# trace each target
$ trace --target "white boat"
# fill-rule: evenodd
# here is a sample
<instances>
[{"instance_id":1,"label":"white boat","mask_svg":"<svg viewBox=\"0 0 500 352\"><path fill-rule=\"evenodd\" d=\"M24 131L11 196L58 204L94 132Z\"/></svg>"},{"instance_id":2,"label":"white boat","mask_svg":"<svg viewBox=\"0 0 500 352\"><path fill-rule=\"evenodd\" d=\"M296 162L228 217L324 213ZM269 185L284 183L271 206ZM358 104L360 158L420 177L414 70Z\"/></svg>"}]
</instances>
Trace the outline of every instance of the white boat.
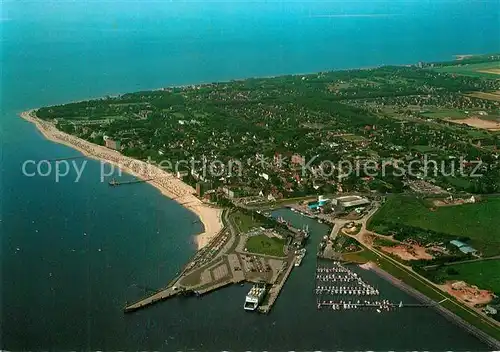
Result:
<instances>
[{"instance_id":1,"label":"white boat","mask_svg":"<svg viewBox=\"0 0 500 352\"><path fill-rule=\"evenodd\" d=\"M309 229L308 225L304 225L302 229L300 230L298 230L304 234L304 238L306 238L306 240L309 236Z\"/></svg>"},{"instance_id":2,"label":"white boat","mask_svg":"<svg viewBox=\"0 0 500 352\"><path fill-rule=\"evenodd\" d=\"M246 296L244 307L245 310L248 310L253 311L257 309L259 305L262 301L265 295L266 290L265 285L254 285L251 290L250 290Z\"/></svg>"},{"instance_id":3,"label":"white boat","mask_svg":"<svg viewBox=\"0 0 500 352\"><path fill-rule=\"evenodd\" d=\"M300 266L303 259L306 253L306 249L304 248L301 249L296 251L296 256L297 254L296 260L294 265L298 267L299 266Z\"/></svg>"}]
</instances>

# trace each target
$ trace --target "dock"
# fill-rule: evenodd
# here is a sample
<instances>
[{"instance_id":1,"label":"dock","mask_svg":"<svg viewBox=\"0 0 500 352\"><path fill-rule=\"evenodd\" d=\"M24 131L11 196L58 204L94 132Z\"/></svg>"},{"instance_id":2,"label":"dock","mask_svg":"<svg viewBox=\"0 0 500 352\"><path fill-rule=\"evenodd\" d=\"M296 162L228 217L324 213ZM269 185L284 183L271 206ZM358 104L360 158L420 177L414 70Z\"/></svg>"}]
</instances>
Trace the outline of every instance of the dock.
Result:
<instances>
[{"instance_id":1,"label":"dock","mask_svg":"<svg viewBox=\"0 0 500 352\"><path fill-rule=\"evenodd\" d=\"M318 309L325 307L331 308L336 307L347 309L368 308L422 308L433 307L438 303L431 304L427 304L399 303L401 304L396 303L386 302L382 303L376 302L364 302L360 303L339 301L330 301L327 300L318 302Z\"/></svg>"},{"instance_id":2,"label":"dock","mask_svg":"<svg viewBox=\"0 0 500 352\"><path fill-rule=\"evenodd\" d=\"M190 261L178 275L164 288L152 294L133 303L125 305L124 313L130 313L140 309L145 308L154 304L177 296L188 296L193 295L200 296L217 290L224 287L235 283L239 283L245 280L244 273L240 270L241 264L238 258L233 254L225 252L233 246L235 238L228 235L227 231L222 231L205 247L196 253Z\"/></svg>"},{"instance_id":3,"label":"dock","mask_svg":"<svg viewBox=\"0 0 500 352\"><path fill-rule=\"evenodd\" d=\"M295 256L289 263L287 268L283 276L279 282L273 284L268 293L268 300L262 305L257 308L260 313L267 314L271 309L279 295L291 272L293 270L295 261Z\"/></svg>"},{"instance_id":4,"label":"dock","mask_svg":"<svg viewBox=\"0 0 500 352\"><path fill-rule=\"evenodd\" d=\"M172 288L173 287L169 287L141 300L134 303L126 306L124 310L126 314L127 313L132 312L160 301L162 301L175 296L180 293Z\"/></svg>"},{"instance_id":5,"label":"dock","mask_svg":"<svg viewBox=\"0 0 500 352\"><path fill-rule=\"evenodd\" d=\"M143 183L148 182L153 180L153 178L148 178L150 179L138 179L126 181L117 181L114 179L112 179L109 183L109 185L115 187L113 186L128 185L132 184Z\"/></svg>"},{"instance_id":6,"label":"dock","mask_svg":"<svg viewBox=\"0 0 500 352\"><path fill-rule=\"evenodd\" d=\"M261 306L257 310L262 313L269 313L294 267L297 255L292 251L288 251L285 245L283 256L275 256L259 253L248 252L245 247L247 239L256 233L238 233L230 226L223 228L206 246L197 251L181 271L165 286L155 292L149 292L142 298L131 303L127 302L124 308L124 313L130 313L150 306L158 302L164 301L177 296L201 296L230 285L246 282L251 283L266 283L270 288ZM130 181L128 183L144 182L148 180ZM115 181L109 185L122 184ZM254 231L271 231L257 229Z\"/></svg>"}]
</instances>

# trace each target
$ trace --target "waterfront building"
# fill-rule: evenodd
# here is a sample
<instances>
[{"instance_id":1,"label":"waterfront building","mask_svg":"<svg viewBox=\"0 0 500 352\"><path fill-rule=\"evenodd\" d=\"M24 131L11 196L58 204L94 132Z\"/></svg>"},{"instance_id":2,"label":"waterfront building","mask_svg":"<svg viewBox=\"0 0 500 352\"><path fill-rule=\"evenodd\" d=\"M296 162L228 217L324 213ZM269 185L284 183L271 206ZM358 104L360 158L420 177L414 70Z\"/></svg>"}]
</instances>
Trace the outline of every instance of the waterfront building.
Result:
<instances>
[{"instance_id":1,"label":"waterfront building","mask_svg":"<svg viewBox=\"0 0 500 352\"><path fill-rule=\"evenodd\" d=\"M120 150L121 145L120 141L114 140L110 138L106 138L105 141L105 146L108 148L115 150Z\"/></svg>"}]
</instances>

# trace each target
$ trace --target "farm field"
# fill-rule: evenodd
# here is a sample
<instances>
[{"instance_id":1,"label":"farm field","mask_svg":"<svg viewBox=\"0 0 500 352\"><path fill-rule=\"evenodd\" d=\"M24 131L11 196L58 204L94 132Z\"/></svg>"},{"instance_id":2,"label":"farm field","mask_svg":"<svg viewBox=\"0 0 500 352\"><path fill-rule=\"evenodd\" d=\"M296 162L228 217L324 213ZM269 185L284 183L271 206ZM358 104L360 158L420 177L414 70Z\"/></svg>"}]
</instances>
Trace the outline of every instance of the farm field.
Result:
<instances>
[{"instance_id":1,"label":"farm field","mask_svg":"<svg viewBox=\"0 0 500 352\"><path fill-rule=\"evenodd\" d=\"M460 119L448 120L454 123L463 124L465 124L469 126L481 129L492 131L500 131L500 121L490 119L486 119L475 117L472 117L468 118Z\"/></svg>"},{"instance_id":2,"label":"farm field","mask_svg":"<svg viewBox=\"0 0 500 352\"><path fill-rule=\"evenodd\" d=\"M452 265L443 267L439 269L439 276L447 280L459 280L464 281L472 285L475 285L482 289L486 289L500 294L500 259L498 260L490 260L475 262ZM448 273L451 271L457 271L452 274Z\"/></svg>"},{"instance_id":3,"label":"farm field","mask_svg":"<svg viewBox=\"0 0 500 352\"><path fill-rule=\"evenodd\" d=\"M482 99L496 101L500 101L500 91L496 91L492 92L476 92L468 94L466 95L469 96L474 97ZM499 78L500 80L500 75Z\"/></svg>"},{"instance_id":4,"label":"farm field","mask_svg":"<svg viewBox=\"0 0 500 352\"><path fill-rule=\"evenodd\" d=\"M491 62L472 64L457 64L459 65L441 67L434 69L439 72L440 72L477 77L500 78L500 61L495 61Z\"/></svg>"},{"instance_id":5,"label":"farm field","mask_svg":"<svg viewBox=\"0 0 500 352\"><path fill-rule=\"evenodd\" d=\"M369 229L376 230L382 222L411 226L442 233L459 238L464 237L470 238L469 244L482 252L484 256L490 256L500 254L500 233L499 229L500 221L497 216L500 211L500 198L492 198L476 204L469 204L447 207L439 207L432 210L422 202L412 196L403 195L390 197L378 212L374 215L369 224Z\"/></svg>"},{"instance_id":6,"label":"farm field","mask_svg":"<svg viewBox=\"0 0 500 352\"><path fill-rule=\"evenodd\" d=\"M272 238L264 235L257 235L249 238L246 243L246 248L248 252L261 254L275 256L283 257L284 255L283 249L285 241L281 239L273 237Z\"/></svg>"}]
</instances>

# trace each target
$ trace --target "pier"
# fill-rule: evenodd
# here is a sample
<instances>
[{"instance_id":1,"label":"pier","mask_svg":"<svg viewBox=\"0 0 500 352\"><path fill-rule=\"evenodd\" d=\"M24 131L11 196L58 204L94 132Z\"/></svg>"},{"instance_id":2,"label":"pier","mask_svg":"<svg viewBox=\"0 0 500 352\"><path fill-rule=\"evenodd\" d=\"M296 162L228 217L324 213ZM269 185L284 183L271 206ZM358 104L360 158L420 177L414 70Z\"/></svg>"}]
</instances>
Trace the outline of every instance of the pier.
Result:
<instances>
[{"instance_id":1,"label":"pier","mask_svg":"<svg viewBox=\"0 0 500 352\"><path fill-rule=\"evenodd\" d=\"M272 285L267 294L267 300L262 305L257 308L259 312L264 314L268 314L279 295L293 268L294 268L295 258L294 258L288 263L288 267L279 281L279 282Z\"/></svg>"},{"instance_id":2,"label":"pier","mask_svg":"<svg viewBox=\"0 0 500 352\"><path fill-rule=\"evenodd\" d=\"M113 187L123 185L128 185L132 184L143 183L148 182L153 180L153 178L148 178L150 179L139 179L124 181L116 181L116 179L112 179L109 183L109 185Z\"/></svg>"},{"instance_id":3,"label":"pier","mask_svg":"<svg viewBox=\"0 0 500 352\"><path fill-rule=\"evenodd\" d=\"M256 233L238 233L230 226L226 227L204 247L196 252L180 273L163 288L155 292L147 294L147 296L132 303L127 303L124 309L124 313L130 313L176 296L199 296L204 295L229 285L246 282L251 283L264 283L270 288L261 306L257 311L264 314L269 312L277 299L294 266L296 258L294 251L287 251L285 246L283 257L248 252L246 248L246 241ZM241 297L242 309L245 297ZM254 231L263 231L256 228Z\"/></svg>"},{"instance_id":4,"label":"pier","mask_svg":"<svg viewBox=\"0 0 500 352\"><path fill-rule=\"evenodd\" d=\"M347 309L370 308L374 308L383 309L387 310L397 308L422 308L433 307L438 303L430 304L419 304L397 303L393 303L386 300L378 301L340 301L326 300L318 302L317 308L320 309L326 307L334 310L339 309Z\"/></svg>"},{"instance_id":5,"label":"pier","mask_svg":"<svg viewBox=\"0 0 500 352\"><path fill-rule=\"evenodd\" d=\"M175 291L171 286L165 289L141 300L134 303L126 306L124 310L126 314L127 313L137 310L146 306L152 305L154 303L165 300L174 296L181 292Z\"/></svg>"}]
</instances>

